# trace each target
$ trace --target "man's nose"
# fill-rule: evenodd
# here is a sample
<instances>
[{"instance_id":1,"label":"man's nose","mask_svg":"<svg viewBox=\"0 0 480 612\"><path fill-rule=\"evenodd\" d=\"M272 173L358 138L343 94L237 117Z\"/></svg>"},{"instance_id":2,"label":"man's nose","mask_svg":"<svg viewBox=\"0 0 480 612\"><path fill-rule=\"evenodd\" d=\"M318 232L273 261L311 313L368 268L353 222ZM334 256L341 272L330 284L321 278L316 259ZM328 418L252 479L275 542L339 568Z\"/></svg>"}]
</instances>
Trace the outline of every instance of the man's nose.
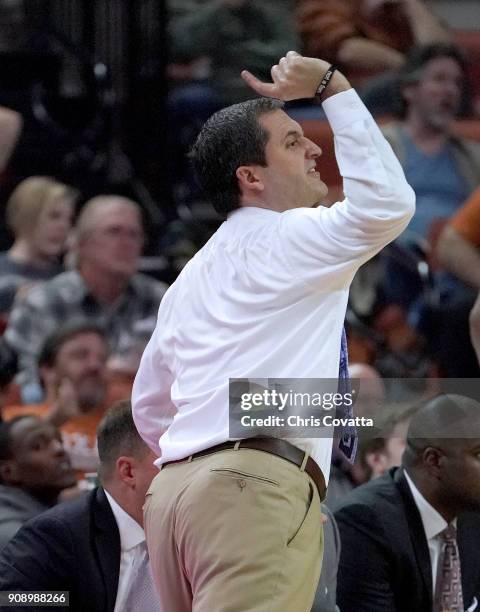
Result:
<instances>
[{"instance_id":1,"label":"man's nose","mask_svg":"<svg viewBox=\"0 0 480 612\"><path fill-rule=\"evenodd\" d=\"M319 158L322 154L322 149L316 144L312 141L308 139L307 138L307 143L306 154L309 159L314 159Z\"/></svg>"},{"instance_id":2,"label":"man's nose","mask_svg":"<svg viewBox=\"0 0 480 612\"><path fill-rule=\"evenodd\" d=\"M100 357L92 356L91 356L88 361L88 369L89 371L100 372L104 366L104 362Z\"/></svg>"},{"instance_id":3,"label":"man's nose","mask_svg":"<svg viewBox=\"0 0 480 612\"><path fill-rule=\"evenodd\" d=\"M64 448L63 443L62 441L56 438L54 438L51 443L51 446L52 454L58 457L61 457L66 456L66 452Z\"/></svg>"}]
</instances>

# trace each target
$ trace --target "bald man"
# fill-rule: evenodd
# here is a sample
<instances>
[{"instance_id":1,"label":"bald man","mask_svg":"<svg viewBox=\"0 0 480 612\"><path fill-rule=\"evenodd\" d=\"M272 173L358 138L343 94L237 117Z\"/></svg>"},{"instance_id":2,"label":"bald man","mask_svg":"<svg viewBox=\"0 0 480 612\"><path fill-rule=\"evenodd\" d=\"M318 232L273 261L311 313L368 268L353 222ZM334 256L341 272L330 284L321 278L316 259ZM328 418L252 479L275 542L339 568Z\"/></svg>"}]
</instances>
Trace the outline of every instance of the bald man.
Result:
<instances>
[{"instance_id":1,"label":"bald man","mask_svg":"<svg viewBox=\"0 0 480 612\"><path fill-rule=\"evenodd\" d=\"M441 395L423 405L411 421L401 467L392 469L385 475L353 491L335 514L341 534L342 548L338 578L337 602L342 612L401 612L408 610L423 612L478 610L480 599L480 404L472 399L456 395Z\"/></svg>"},{"instance_id":2,"label":"bald man","mask_svg":"<svg viewBox=\"0 0 480 612\"><path fill-rule=\"evenodd\" d=\"M166 288L164 284L137 273L144 237L140 207L133 200L114 195L96 197L85 204L78 218L75 228L75 245L77 269L66 272L31 290L25 299L14 306L5 335L7 342L19 355L20 382L24 403L30 403L41 400L36 367L36 358L45 338L63 323L75 319L86 319L104 328L111 347L111 366L133 375L136 371L141 354L155 326L157 310Z\"/></svg>"}]
</instances>

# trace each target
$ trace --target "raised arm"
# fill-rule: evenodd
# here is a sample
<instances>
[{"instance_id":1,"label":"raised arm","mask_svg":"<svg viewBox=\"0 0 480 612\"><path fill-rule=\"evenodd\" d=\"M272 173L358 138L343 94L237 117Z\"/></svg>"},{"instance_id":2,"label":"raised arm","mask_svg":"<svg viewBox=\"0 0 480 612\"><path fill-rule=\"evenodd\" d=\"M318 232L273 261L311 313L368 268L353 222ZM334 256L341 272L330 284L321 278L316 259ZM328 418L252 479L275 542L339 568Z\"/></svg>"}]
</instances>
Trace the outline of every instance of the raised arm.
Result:
<instances>
[{"instance_id":1,"label":"raised arm","mask_svg":"<svg viewBox=\"0 0 480 612\"><path fill-rule=\"evenodd\" d=\"M399 0L403 5L404 11L411 27L414 39L416 45L425 45L437 42L451 42L451 37L448 31L442 24L438 18L429 10L421 0Z\"/></svg>"},{"instance_id":2,"label":"raised arm","mask_svg":"<svg viewBox=\"0 0 480 612\"><path fill-rule=\"evenodd\" d=\"M288 211L280 216L279 247L286 245L291 270L301 270L303 280L322 285L324 290L348 286L358 268L404 230L415 210L415 196L396 157L372 117L341 72L336 72L322 97L322 104L334 134L336 157L343 180L343 190L347 198L329 208L301 208ZM326 61L303 57L290 51L272 70L272 83L263 83L244 70L242 76L258 94L287 100L313 96L329 65ZM321 157L318 165L321 175Z\"/></svg>"},{"instance_id":3,"label":"raised arm","mask_svg":"<svg viewBox=\"0 0 480 612\"><path fill-rule=\"evenodd\" d=\"M440 235L437 246L437 253L442 265L461 280L479 291L480 288L480 188L477 188L468 199L457 211L449 221Z\"/></svg>"},{"instance_id":4,"label":"raised arm","mask_svg":"<svg viewBox=\"0 0 480 612\"><path fill-rule=\"evenodd\" d=\"M469 241L459 233L455 227L447 224L441 235L437 247L439 259L444 267L464 282L476 289L480 291L480 249Z\"/></svg>"}]
</instances>

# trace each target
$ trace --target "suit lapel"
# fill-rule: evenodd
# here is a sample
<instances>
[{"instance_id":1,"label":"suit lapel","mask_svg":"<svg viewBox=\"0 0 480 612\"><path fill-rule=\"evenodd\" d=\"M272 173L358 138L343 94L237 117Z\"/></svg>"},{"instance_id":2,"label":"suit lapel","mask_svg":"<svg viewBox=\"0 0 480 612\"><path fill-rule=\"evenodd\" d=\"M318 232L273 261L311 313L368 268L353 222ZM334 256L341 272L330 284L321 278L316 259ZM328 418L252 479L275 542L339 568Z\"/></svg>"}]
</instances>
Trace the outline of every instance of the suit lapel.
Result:
<instances>
[{"instance_id":1,"label":"suit lapel","mask_svg":"<svg viewBox=\"0 0 480 612\"><path fill-rule=\"evenodd\" d=\"M115 604L118 586L120 562L120 537L116 521L107 498L102 488L98 487L93 505L93 519L95 527L95 540L94 544L104 583L106 596L106 604L104 608L106 612L113 612Z\"/></svg>"},{"instance_id":2,"label":"suit lapel","mask_svg":"<svg viewBox=\"0 0 480 612\"><path fill-rule=\"evenodd\" d=\"M394 475L394 480L399 490L403 500L405 508L405 513L410 535L412 545L419 570L429 601L430 609L433 604L433 595L432 572L430 554L421 516L411 493L410 488L404 474L403 468L398 468Z\"/></svg>"},{"instance_id":3,"label":"suit lapel","mask_svg":"<svg viewBox=\"0 0 480 612\"><path fill-rule=\"evenodd\" d=\"M472 521L470 516L467 514L458 516L457 529L457 540L458 544L461 568L462 589L465 607L469 606L476 593L478 597L478 591L475 587L478 583L478 563L474 562L478 555L478 539L476 536L479 526L478 521Z\"/></svg>"}]
</instances>

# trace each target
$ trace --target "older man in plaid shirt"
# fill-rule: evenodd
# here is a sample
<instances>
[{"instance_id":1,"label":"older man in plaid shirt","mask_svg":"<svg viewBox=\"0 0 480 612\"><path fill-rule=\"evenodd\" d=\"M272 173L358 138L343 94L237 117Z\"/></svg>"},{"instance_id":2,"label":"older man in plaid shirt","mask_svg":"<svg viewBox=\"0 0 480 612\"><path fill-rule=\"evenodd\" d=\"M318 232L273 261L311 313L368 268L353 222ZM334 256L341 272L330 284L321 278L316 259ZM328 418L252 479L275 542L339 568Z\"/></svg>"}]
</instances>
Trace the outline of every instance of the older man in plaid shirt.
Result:
<instances>
[{"instance_id":1,"label":"older man in plaid shirt","mask_svg":"<svg viewBox=\"0 0 480 612\"><path fill-rule=\"evenodd\" d=\"M141 353L154 327L159 303L166 290L166 285L136 272L144 240L140 209L134 201L118 196L99 196L87 202L81 212L76 225L77 268L62 274L47 282L32 289L24 299L20 300L14 305L5 334L8 344L18 353L20 374L18 380L22 388L23 400L29 402L41 399L36 368L36 357L45 338L60 324L73 319L87 319L98 324L105 330L111 349L111 367L134 375Z\"/></svg>"}]
</instances>

